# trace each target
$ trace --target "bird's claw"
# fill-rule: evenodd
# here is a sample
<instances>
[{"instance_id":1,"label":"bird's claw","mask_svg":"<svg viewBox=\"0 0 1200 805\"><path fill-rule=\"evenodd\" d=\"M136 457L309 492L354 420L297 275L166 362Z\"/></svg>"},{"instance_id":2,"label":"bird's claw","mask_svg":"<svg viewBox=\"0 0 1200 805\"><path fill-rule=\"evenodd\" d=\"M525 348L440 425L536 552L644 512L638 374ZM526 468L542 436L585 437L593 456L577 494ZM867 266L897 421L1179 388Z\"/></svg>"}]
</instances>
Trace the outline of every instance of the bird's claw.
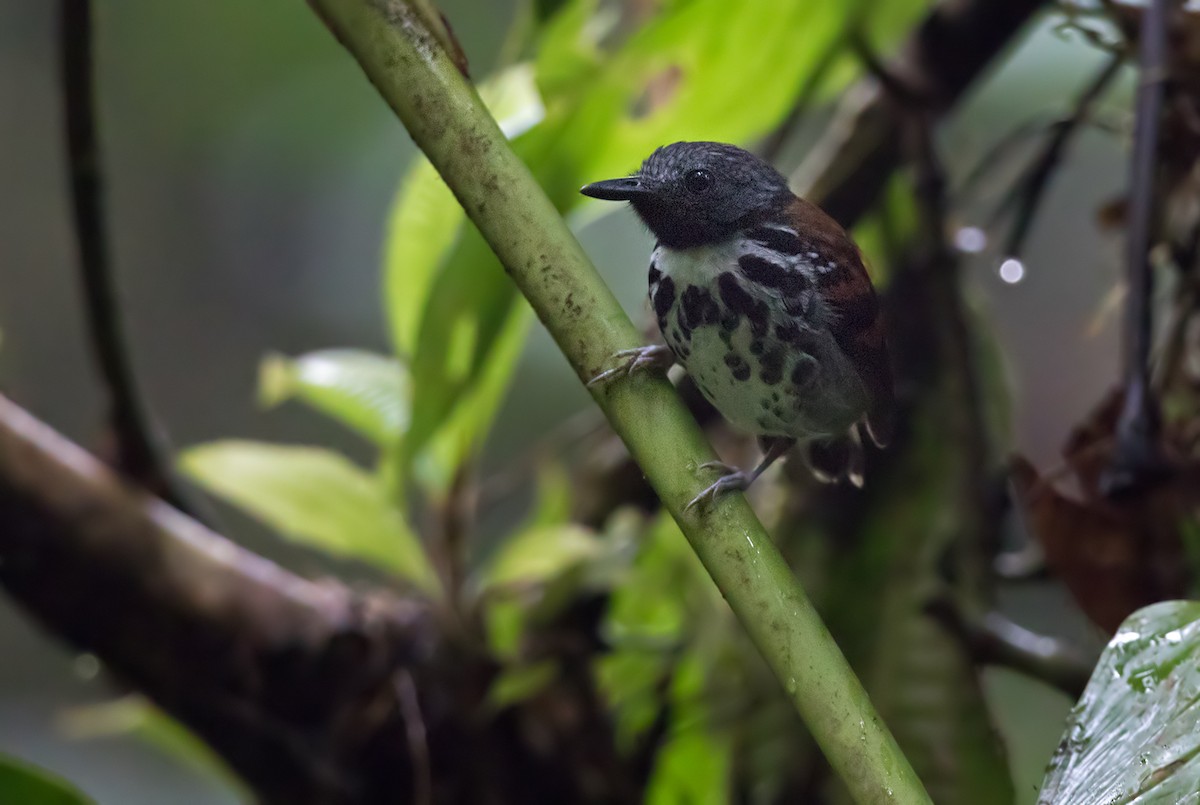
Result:
<instances>
[{"instance_id":1,"label":"bird's claw","mask_svg":"<svg viewBox=\"0 0 1200 805\"><path fill-rule=\"evenodd\" d=\"M700 469L720 469L724 474L701 492L684 507L684 512L688 511L706 501L711 504L721 495L733 491L743 491L748 488L753 480L753 476L749 473L737 469L719 461L713 461L700 465Z\"/></svg>"},{"instance_id":2,"label":"bird's claw","mask_svg":"<svg viewBox=\"0 0 1200 805\"><path fill-rule=\"evenodd\" d=\"M620 365L600 373L587 382L588 387L605 382L619 376L630 376L636 371L658 367L667 368L674 362L673 355L668 347L664 345L651 345L618 351L611 357L625 360Z\"/></svg>"}]
</instances>

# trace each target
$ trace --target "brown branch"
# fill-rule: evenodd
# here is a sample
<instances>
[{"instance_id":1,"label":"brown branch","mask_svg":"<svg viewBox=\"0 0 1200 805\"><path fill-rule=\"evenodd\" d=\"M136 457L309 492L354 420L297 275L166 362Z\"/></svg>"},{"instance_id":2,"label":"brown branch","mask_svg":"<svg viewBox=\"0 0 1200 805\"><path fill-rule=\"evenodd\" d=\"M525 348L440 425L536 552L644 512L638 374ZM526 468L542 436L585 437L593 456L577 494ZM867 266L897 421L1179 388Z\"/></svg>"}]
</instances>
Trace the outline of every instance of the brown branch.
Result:
<instances>
[{"instance_id":1,"label":"brown branch","mask_svg":"<svg viewBox=\"0 0 1200 805\"><path fill-rule=\"evenodd\" d=\"M1089 680L1098 657L1088 655L1069 641L1032 632L997 612L990 612L977 619L968 619L947 599L936 599L927 606L926 612L962 642L974 662L983 666L1004 667L1041 681L1075 699L1081 695Z\"/></svg>"},{"instance_id":2,"label":"brown branch","mask_svg":"<svg viewBox=\"0 0 1200 805\"><path fill-rule=\"evenodd\" d=\"M100 462L0 395L0 586L45 627L77 648L97 655L113 673L195 731L247 781L263 803L358 805L381 803L608 804L641 802L644 758L628 758L618 752L604 703L590 678L591 661L600 646L577 638L595 633L603 608L589 607L585 623L551 624L535 636L544 646L559 630L573 639L556 641L543 655L565 667L556 684L536 698L489 717L486 696L497 669L492 659L459 630L453 630L423 601L353 593L340 583L306 581L229 541L155 498L122 482Z\"/></svg>"},{"instance_id":3,"label":"brown branch","mask_svg":"<svg viewBox=\"0 0 1200 805\"><path fill-rule=\"evenodd\" d=\"M434 629L424 605L381 596L362 597L337 584L307 581L235 545L162 502L122 483L103 464L0 396L0 585L42 624L77 647L94 653L115 673L193 729L245 777L267 803L397 801L395 791L413 791L413 772L407 743L387 744L392 734L405 735L395 681L396 670L411 667L414 675L430 661ZM370 791L392 799L362 798Z\"/></svg>"},{"instance_id":4,"label":"brown branch","mask_svg":"<svg viewBox=\"0 0 1200 805\"><path fill-rule=\"evenodd\" d=\"M931 112L945 114L1000 52L1009 45L1021 28L1047 3L1043 0L943 0L925 19L887 68L887 73L903 83L911 95L922 98ZM905 111L876 79L868 78L852 89L825 137L813 149L810 156L794 175L792 185L845 226L853 224L873 203L903 156L896 134L904 122Z\"/></svg>"}]
</instances>

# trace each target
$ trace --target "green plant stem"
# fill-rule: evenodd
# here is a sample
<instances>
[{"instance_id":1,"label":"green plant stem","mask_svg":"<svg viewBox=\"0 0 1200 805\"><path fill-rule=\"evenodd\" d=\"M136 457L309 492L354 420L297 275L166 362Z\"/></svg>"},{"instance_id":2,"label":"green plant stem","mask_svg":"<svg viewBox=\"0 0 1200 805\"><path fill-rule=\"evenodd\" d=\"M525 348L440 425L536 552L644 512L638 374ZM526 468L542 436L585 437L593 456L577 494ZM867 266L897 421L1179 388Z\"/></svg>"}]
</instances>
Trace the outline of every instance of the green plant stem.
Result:
<instances>
[{"instance_id":1,"label":"green plant stem","mask_svg":"<svg viewBox=\"0 0 1200 805\"><path fill-rule=\"evenodd\" d=\"M615 351L641 345L641 337L529 171L512 150L474 91L406 0L310 0L311 5L358 62L448 184L560 347L581 381L609 367ZM591 391L788 693L825 754L858 803L927 803L927 794L799 584L741 494L724 496L715 506L684 512L684 506L713 479L696 468L714 458L710 445L667 381L659 376L637 375Z\"/></svg>"}]
</instances>

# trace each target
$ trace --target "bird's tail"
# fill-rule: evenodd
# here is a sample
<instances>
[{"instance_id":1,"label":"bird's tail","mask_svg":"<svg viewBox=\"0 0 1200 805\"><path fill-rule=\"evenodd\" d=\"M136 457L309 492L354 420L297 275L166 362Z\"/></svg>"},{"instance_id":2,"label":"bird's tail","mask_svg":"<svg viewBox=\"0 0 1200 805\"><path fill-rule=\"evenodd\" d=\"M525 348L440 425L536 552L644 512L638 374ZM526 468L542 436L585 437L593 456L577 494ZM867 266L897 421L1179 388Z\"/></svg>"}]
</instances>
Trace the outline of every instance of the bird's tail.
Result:
<instances>
[{"instance_id":1,"label":"bird's tail","mask_svg":"<svg viewBox=\"0 0 1200 805\"><path fill-rule=\"evenodd\" d=\"M862 488L864 483L865 461L864 449L857 427L852 427L844 437L809 442L807 446L807 456L808 464L816 479L824 483L836 483L847 481L856 487Z\"/></svg>"}]
</instances>

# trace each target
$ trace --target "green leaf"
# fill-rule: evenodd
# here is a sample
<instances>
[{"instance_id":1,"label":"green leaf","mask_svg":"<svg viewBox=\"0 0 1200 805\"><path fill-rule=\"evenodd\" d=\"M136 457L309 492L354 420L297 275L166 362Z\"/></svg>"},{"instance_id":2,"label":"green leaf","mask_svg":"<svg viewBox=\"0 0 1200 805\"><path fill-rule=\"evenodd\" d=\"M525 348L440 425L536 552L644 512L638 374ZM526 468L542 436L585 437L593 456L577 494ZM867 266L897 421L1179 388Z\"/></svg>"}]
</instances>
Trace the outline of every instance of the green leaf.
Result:
<instances>
[{"instance_id":1,"label":"green leaf","mask_svg":"<svg viewBox=\"0 0 1200 805\"><path fill-rule=\"evenodd\" d=\"M570 518L572 491L570 477L565 467L557 461L548 461L539 466L538 470L534 510L530 513L525 528L559 525L568 522Z\"/></svg>"},{"instance_id":2,"label":"green leaf","mask_svg":"<svg viewBox=\"0 0 1200 805\"><path fill-rule=\"evenodd\" d=\"M642 537L640 550L626 580L613 592L605 623L606 636L618 647L629 643L636 650L652 647L671 650L686 639L686 631L692 619L700 614L703 601L711 595L721 597L672 518L664 513L658 517Z\"/></svg>"},{"instance_id":3,"label":"green leaf","mask_svg":"<svg viewBox=\"0 0 1200 805\"><path fill-rule=\"evenodd\" d=\"M538 88L548 103L554 103L578 86L601 67L602 57L597 40L602 27L591 23L599 0L576 0L567 4L544 26L536 59L536 78Z\"/></svg>"},{"instance_id":4,"label":"green leaf","mask_svg":"<svg viewBox=\"0 0 1200 805\"><path fill-rule=\"evenodd\" d=\"M661 687L671 670L668 656L662 652L642 650L622 650L598 657L595 662L597 684L613 714L614 730L618 748L625 752L631 751L660 714L664 705Z\"/></svg>"},{"instance_id":5,"label":"green leaf","mask_svg":"<svg viewBox=\"0 0 1200 805\"><path fill-rule=\"evenodd\" d=\"M482 615L489 650L494 657L512 662L518 661L522 640L526 631L528 618L524 604L514 596L500 596L487 599Z\"/></svg>"},{"instance_id":6,"label":"green leaf","mask_svg":"<svg viewBox=\"0 0 1200 805\"><path fill-rule=\"evenodd\" d=\"M458 236L464 217L461 207L432 165L422 156L417 159L404 178L390 216L385 244L384 296L395 349L398 355L409 358L415 350L418 330L429 291L445 256Z\"/></svg>"},{"instance_id":7,"label":"green leaf","mask_svg":"<svg viewBox=\"0 0 1200 805\"><path fill-rule=\"evenodd\" d=\"M216 778L239 795L240 800L251 801L252 797L246 786L211 748L181 723L167 715L142 696L134 694L111 701L70 709L59 715L58 724L69 738L87 740L126 735L133 735L185 764L205 776Z\"/></svg>"},{"instance_id":8,"label":"green leaf","mask_svg":"<svg viewBox=\"0 0 1200 805\"><path fill-rule=\"evenodd\" d=\"M350 427L381 447L388 447L397 443L408 427L410 412L410 394L408 373L404 365L395 359L366 351L349 349L330 349L291 358L277 354L268 355L260 364L259 397L264 406L273 407L292 399L296 399Z\"/></svg>"},{"instance_id":9,"label":"green leaf","mask_svg":"<svg viewBox=\"0 0 1200 805\"><path fill-rule=\"evenodd\" d=\"M390 316L399 354L410 355L415 391L411 432L405 442L405 464L400 475L428 448L434 453L418 476L434 491L444 490L454 472L488 429L502 398L528 332L530 313L476 229L468 224L452 253L447 254L454 238L444 236L450 227L448 206L453 206L456 232L463 213L454 198L419 188L410 190L405 182L389 241L386 280ZM516 136L541 120L543 111L529 65L516 65L483 84L480 93L508 136ZM433 242L437 250L412 246L411 241ZM427 174L411 175L409 181L431 182Z\"/></svg>"},{"instance_id":10,"label":"green leaf","mask_svg":"<svg viewBox=\"0 0 1200 805\"><path fill-rule=\"evenodd\" d=\"M182 469L199 484L277 530L282 536L336 555L359 559L388 570L428 593L437 592L438 580L416 535L409 528L402 513L392 504L379 480L336 453L322 448L273 445L259 442L228 440L191 448L181 456Z\"/></svg>"},{"instance_id":11,"label":"green leaf","mask_svg":"<svg viewBox=\"0 0 1200 805\"><path fill-rule=\"evenodd\" d=\"M561 524L535 527L516 534L501 547L482 575L480 588L487 592L545 584L583 563L602 554L605 546L591 530L575 524Z\"/></svg>"},{"instance_id":12,"label":"green leaf","mask_svg":"<svg viewBox=\"0 0 1200 805\"><path fill-rule=\"evenodd\" d=\"M413 456L417 451L415 446L409 457L415 459L414 476L432 493L442 493L448 488L461 464L478 449L494 420L512 379L512 373L520 356L533 318L531 309L523 299L517 299L515 304L507 310L507 318L493 338L486 360L471 384L464 388L456 400L448 401L449 416L437 424L427 436L428 443L420 456ZM420 446L416 439L417 424L414 420L413 431L405 445L406 449L411 443Z\"/></svg>"},{"instance_id":13,"label":"green leaf","mask_svg":"<svg viewBox=\"0 0 1200 805\"><path fill-rule=\"evenodd\" d=\"M717 730L709 712L709 701L704 695L704 668L695 655L690 655L680 663L672 683L672 712L670 737L659 753L645 799L647 805L674 805L678 803L693 803L697 805L725 805L730 799L731 756L730 737Z\"/></svg>"},{"instance_id":14,"label":"green leaf","mask_svg":"<svg viewBox=\"0 0 1200 805\"><path fill-rule=\"evenodd\" d=\"M49 773L14 758L0 755L0 803L10 803L17 805L86 805L92 801L68 783Z\"/></svg>"},{"instance_id":15,"label":"green leaf","mask_svg":"<svg viewBox=\"0 0 1200 805\"><path fill-rule=\"evenodd\" d=\"M1042 805L1101 803L1109 805L1195 802L1200 788L1200 732L1197 728L1197 704L1200 700L1200 602L1173 601L1152 605L1131 615L1112 638L1071 716L1038 798Z\"/></svg>"},{"instance_id":16,"label":"green leaf","mask_svg":"<svg viewBox=\"0 0 1200 805\"><path fill-rule=\"evenodd\" d=\"M487 707L495 712L526 700L543 690L555 680L559 672L558 662L551 660L544 660L526 665L517 665L504 669L493 681L487 696Z\"/></svg>"}]
</instances>

